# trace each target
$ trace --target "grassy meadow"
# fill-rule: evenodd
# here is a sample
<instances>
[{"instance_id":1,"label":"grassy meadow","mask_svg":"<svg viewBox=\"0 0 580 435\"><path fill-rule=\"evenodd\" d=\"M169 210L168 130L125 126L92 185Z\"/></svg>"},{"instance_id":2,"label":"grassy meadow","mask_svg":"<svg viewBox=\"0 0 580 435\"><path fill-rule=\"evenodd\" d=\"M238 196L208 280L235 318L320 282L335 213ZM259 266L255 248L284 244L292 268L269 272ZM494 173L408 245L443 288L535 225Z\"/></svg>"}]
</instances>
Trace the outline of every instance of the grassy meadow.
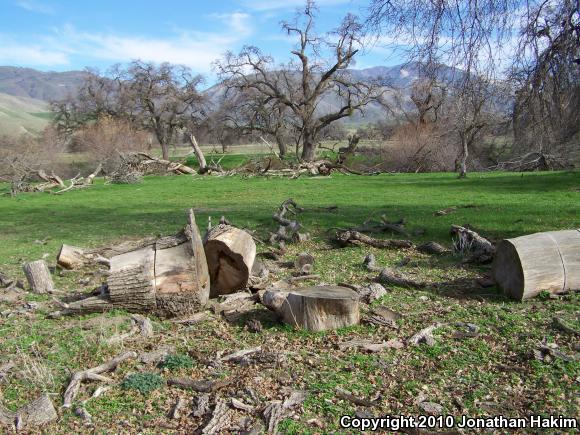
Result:
<instances>
[{"instance_id":1,"label":"grassy meadow","mask_svg":"<svg viewBox=\"0 0 580 435\"><path fill-rule=\"evenodd\" d=\"M46 391L59 411L59 421L44 429L49 433L91 432L190 433L205 420L185 415L176 421L166 416L178 396L191 400L197 394L165 385L147 394L121 388L122 380L131 373L154 372L162 377L181 376L197 379L234 378L235 382L217 395L248 401L244 391L252 387L262 406L269 400L284 399L293 388L306 391L308 397L300 409L281 422L281 433L328 433L340 431L338 422L340 415L422 414L419 398L442 405L445 414L524 416L535 413L578 417L579 363L575 360L536 361L532 355L536 345L545 338L568 356L577 354L577 338L553 327L554 315L580 330L578 295L572 294L555 299L541 298L522 303L510 301L496 288L480 288L473 281L489 271L489 266L468 266L453 254L434 257L411 250L382 250L358 247L338 248L329 242L335 228L355 227L371 217L406 218L408 232L421 228L425 234L412 238L414 243L433 240L451 248L450 224L468 224L493 241L540 231L580 227L580 172L543 173L473 173L461 181L453 174L385 174L374 176L301 177L296 180L260 177L147 177L138 185L107 185L100 181L89 188L56 195L41 193L0 196L0 271L22 280L21 263L45 257L52 266L61 243L91 248L127 239L174 233L185 225L185 210L193 206L201 230L224 215L236 226L254 230L265 239L275 226L271 215L281 202L292 197L304 210L298 218L313 240L290 247L284 259L290 262L298 252L307 251L316 256L315 270L321 282L365 284L374 276L361 266L365 254L373 252L379 265L394 267L425 281L449 283L430 290L394 288L372 305L383 305L403 315L394 329L366 324L325 333L299 332L276 322L264 308L250 314L265 325L261 333L250 333L242 321L231 325L215 314L201 324L187 326L152 317L156 335L150 340L129 340L111 346L106 339L131 327L126 314L122 311L49 320L45 315L54 309L51 297L26 293L10 300L0 288L0 364L13 359L18 365L0 383L0 402L13 410ZM62 395L73 370L96 366L125 350L148 351L166 345L174 346L176 354L190 356L192 365L167 369L127 361L111 374L111 389L85 406L93 417L91 425L84 424L71 410L61 409ZM378 342L396 339L404 341L421 329L438 321L448 325L437 330L435 346L418 345L372 353L354 349L341 350L337 344L360 337ZM259 345L287 356L282 363L245 366L226 364L215 367L208 363L219 351L230 352ZM66 291L89 291L101 283L102 277L91 270L53 275L57 287ZM481 330L476 337L458 338L453 335L455 322L474 323ZM373 402L371 407L359 406L336 396L337 386ZM89 398L99 383L84 383L77 400ZM232 410L233 423L247 416L259 420L259 414ZM435 211L452 206L458 207L454 213L435 217ZM32 302L34 309L10 315L10 311ZM0 183L0 194L9 193L9 186ZM279 278L289 275L290 270L281 270Z\"/></svg>"}]
</instances>

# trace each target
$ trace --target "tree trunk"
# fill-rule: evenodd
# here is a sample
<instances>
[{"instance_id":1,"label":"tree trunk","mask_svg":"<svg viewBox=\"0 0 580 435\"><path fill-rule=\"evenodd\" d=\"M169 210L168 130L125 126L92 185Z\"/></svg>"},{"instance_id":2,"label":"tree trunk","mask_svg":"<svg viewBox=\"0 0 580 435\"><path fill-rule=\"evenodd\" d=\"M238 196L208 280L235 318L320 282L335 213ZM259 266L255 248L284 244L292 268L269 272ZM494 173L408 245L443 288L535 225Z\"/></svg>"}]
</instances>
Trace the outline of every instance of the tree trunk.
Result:
<instances>
[{"instance_id":1,"label":"tree trunk","mask_svg":"<svg viewBox=\"0 0 580 435\"><path fill-rule=\"evenodd\" d=\"M467 169L468 147L468 143L466 138L464 134L461 134L461 153L459 157L459 178L465 178L467 175Z\"/></svg>"},{"instance_id":2,"label":"tree trunk","mask_svg":"<svg viewBox=\"0 0 580 435\"><path fill-rule=\"evenodd\" d=\"M164 143L165 142L160 142L161 147L162 151L162 158L165 160L169 160L169 149L168 144Z\"/></svg>"},{"instance_id":3,"label":"tree trunk","mask_svg":"<svg viewBox=\"0 0 580 435\"><path fill-rule=\"evenodd\" d=\"M283 139L278 136L276 136L276 140L279 150L279 156L282 160L287 154L287 148L286 144L283 140Z\"/></svg>"},{"instance_id":4,"label":"tree trunk","mask_svg":"<svg viewBox=\"0 0 580 435\"><path fill-rule=\"evenodd\" d=\"M204 156L203 152L198 144L196 139L194 135L190 133L188 136L188 138L193 149L195 155L198 160L199 166L199 173L202 174L206 173L208 169L206 160Z\"/></svg>"},{"instance_id":5,"label":"tree trunk","mask_svg":"<svg viewBox=\"0 0 580 435\"><path fill-rule=\"evenodd\" d=\"M284 291L267 290L262 297L263 304L279 315L284 322L298 328L314 331L323 331L358 324L360 320L359 303L359 295L351 289L337 286L317 286Z\"/></svg>"},{"instance_id":6,"label":"tree trunk","mask_svg":"<svg viewBox=\"0 0 580 435\"><path fill-rule=\"evenodd\" d=\"M210 229L206 235L204 246L209 270L211 286L210 297L231 293L244 288L247 284L256 254L256 246L251 236L246 232L233 226L221 224Z\"/></svg>"},{"instance_id":7,"label":"tree trunk","mask_svg":"<svg viewBox=\"0 0 580 435\"><path fill-rule=\"evenodd\" d=\"M303 146L301 158L304 161L309 162L314 160L315 158L316 149L316 145L314 142L310 141L303 141Z\"/></svg>"},{"instance_id":8,"label":"tree trunk","mask_svg":"<svg viewBox=\"0 0 580 435\"><path fill-rule=\"evenodd\" d=\"M24 272L33 292L41 294L54 292L54 285L47 265L44 260L39 260L25 264L23 267Z\"/></svg>"}]
</instances>

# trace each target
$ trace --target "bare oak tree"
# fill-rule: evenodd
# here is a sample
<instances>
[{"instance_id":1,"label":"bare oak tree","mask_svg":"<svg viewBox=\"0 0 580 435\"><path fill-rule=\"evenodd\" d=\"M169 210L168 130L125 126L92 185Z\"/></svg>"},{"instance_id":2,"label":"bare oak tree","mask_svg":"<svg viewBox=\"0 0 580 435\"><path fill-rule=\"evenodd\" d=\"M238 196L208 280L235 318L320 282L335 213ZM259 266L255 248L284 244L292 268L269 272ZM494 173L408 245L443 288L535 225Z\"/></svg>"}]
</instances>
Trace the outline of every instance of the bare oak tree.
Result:
<instances>
[{"instance_id":1,"label":"bare oak tree","mask_svg":"<svg viewBox=\"0 0 580 435\"><path fill-rule=\"evenodd\" d=\"M380 88L372 83L362 83L354 81L348 71L361 47L362 37L362 27L355 16L347 15L340 26L333 32L327 35L320 35L315 32L316 7L313 1L307 1L305 8L293 22L282 22L282 27L288 35L297 39L295 49L291 51L293 59L286 64L276 65L272 57L264 54L256 47L246 45L238 55L227 53L223 59L216 62L216 68L219 75L225 82L229 89L247 92L254 92L266 106L271 104L277 110L288 109L296 120L302 147L301 159L307 161L314 160L321 130L333 122L351 115L375 99L380 95ZM318 106L322 98L328 94L335 94L338 102L338 106L324 111Z\"/></svg>"},{"instance_id":2,"label":"bare oak tree","mask_svg":"<svg viewBox=\"0 0 580 435\"><path fill-rule=\"evenodd\" d=\"M63 130L70 131L89 121L99 119L106 116L116 119L128 120L136 126L147 129L154 134L162 150L163 158L167 159L169 155L169 145L181 129L195 123L203 113L204 97L197 89L203 77L194 75L189 68L165 63L157 65L136 60L129 64L126 69L116 64L103 76L97 71L89 70L84 83L76 99L52 103L52 108L56 115L56 122Z\"/></svg>"}]
</instances>

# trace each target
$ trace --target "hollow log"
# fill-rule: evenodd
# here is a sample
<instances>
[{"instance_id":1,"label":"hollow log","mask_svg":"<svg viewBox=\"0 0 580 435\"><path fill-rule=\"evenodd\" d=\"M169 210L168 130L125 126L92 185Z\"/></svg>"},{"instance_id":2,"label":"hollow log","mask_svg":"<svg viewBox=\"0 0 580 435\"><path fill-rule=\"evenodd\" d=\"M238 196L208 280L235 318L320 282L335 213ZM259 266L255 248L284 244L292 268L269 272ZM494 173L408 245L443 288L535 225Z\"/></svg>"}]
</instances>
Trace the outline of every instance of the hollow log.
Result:
<instances>
[{"instance_id":1,"label":"hollow log","mask_svg":"<svg viewBox=\"0 0 580 435\"><path fill-rule=\"evenodd\" d=\"M77 269L81 267L87 263L87 257L82 249L74 246L63 244L57 256L57 264L63 268L70 270Z\"/></svg>"},{"instance_id":2,"label":"hollow log","mask_svg":"<svg viewBox=\"0 0 580 435\"><path fill-rule=\"evenodd\" d=\"M244 231L233 226L220 224L210 229L206 235L204 247L209 271L211 286L210 297L216 297L223 294L229 294L246 287L256 255L256 247L251 235Z\"/></svg>"},{"instance_id":3,"label":"hollow log","mask_svg":"<svg viewBox=\"0 0 580 435\"><path fill-rule=\"evenodd\" d=\"M24 272L33 292L41 294L46 293L52 293L54 290L54 284L47 265L43 259L25 264L23 267Z\"/></svg>"},{"instance_id":4,"label":"hollow log","mask_svg":"<svg viewBox=\"0 0 580 435\"><path fill-rule=\"evenodd\" d=\"M497 246L495 259L492 266L492 272L495 280L508 296L520 301L534 297L544 290L554 294L563 293L580 290L580 229L574 230L557 231L538 233L501 241Z\"/></svg>"},{"instance_id":5,"label":"hollow log","mask_svg":"<svg viewBox=\"0 0 580 435\"><path fill-rule=\"evenodd\" d=\"M351 289L337 286L316 286L284 291L270 290L265 291L262 298L263 304L280 316L284 322L298 328L314 331L320 331L358 324L360 320L359 303L359 295Z\"/></svg>"}]
</instances>

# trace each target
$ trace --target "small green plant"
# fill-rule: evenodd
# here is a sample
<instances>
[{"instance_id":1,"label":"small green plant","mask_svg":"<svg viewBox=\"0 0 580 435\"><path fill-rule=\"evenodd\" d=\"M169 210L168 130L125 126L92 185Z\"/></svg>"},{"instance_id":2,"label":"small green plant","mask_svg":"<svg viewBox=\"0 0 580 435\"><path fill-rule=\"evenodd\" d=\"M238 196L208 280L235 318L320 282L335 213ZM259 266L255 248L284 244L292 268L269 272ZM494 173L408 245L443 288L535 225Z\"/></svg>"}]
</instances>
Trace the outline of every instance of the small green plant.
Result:
<instances>
[{"instance_id":1,"label":"small green plant","mask_svg":"<svg viewBox=\"0 0 580 435\"><path fill-rule=\"evenodd\" d=\"M551 294L550 292L546 290L542 290L538 295L538 298L541 300L548 300L551 298Z\"/></svg>"},{"instance_id":2,"label":"small green plant","mask_svg":"<svg viewBox=\"0 0 580 435\"><path fill-rule=\"evenodd\" d=\"M167 369L171 371L177 370L183 368L192 368L194 364L193 359L187 355L181 354L175 354L171 355L168 355L165 359L160 365L161 368Z\"/></svg>"},{"instance_id":3,"label":"small green plant","mask_svg":"<svg viewBox=\"0 0 580 435\"><path fill-rule=\"evenodd\" d=\"M163 386L165 383L164 379L159 375L155 373L136 373L128 376L123 380L121 386L125 389L131 389L139 391L142 394L147 394Z\"/></svg>"}]
</instances>

